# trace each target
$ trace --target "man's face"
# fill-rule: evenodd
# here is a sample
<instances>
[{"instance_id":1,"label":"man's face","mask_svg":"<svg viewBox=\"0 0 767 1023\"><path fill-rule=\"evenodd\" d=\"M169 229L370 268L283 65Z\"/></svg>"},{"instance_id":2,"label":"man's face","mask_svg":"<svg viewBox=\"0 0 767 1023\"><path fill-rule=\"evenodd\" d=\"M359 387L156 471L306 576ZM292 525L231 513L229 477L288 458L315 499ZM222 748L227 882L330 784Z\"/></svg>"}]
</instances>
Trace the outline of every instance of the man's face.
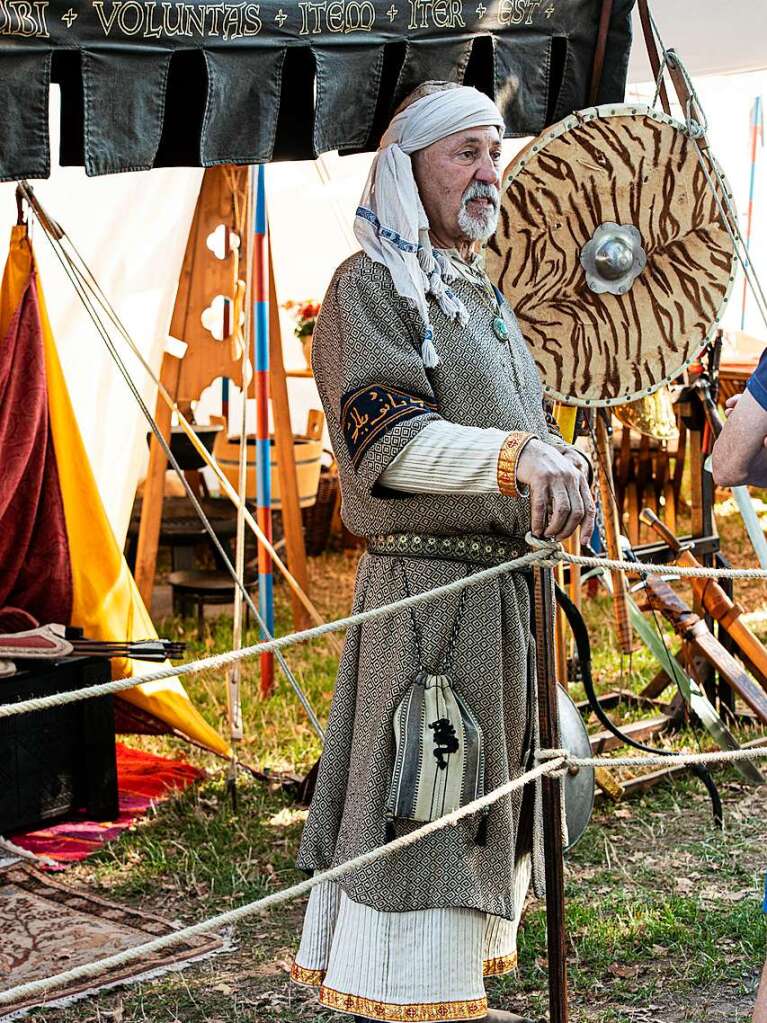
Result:
<instances>
[{"instance_id":1,"label":"man's face","mask_svg":"<svg viewBox=\"0 0 767 1023\"><path fill-rule=\"evenodd\" d=\"M455 245L462 241L485 241L494 233L498 218L500 176L501 140L496 126L475 127L451 135L413 154L414 175L433 235L442 244Z\"/></svg>"}]
</instances>

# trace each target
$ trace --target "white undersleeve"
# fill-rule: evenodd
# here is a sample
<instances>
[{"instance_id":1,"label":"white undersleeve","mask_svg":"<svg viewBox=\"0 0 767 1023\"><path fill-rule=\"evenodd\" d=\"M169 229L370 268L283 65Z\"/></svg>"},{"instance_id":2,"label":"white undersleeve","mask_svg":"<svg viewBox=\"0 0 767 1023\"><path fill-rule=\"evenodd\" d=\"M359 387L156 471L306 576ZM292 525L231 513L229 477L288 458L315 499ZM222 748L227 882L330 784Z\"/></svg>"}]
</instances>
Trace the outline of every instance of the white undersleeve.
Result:
<instances>
[{"instance_id":1,"label":"white undersleeve","mask_svg":"<svg viewBox=\"0 0 767 1023\"><path fill-rule=\"evenodd\" d=\"M499 453L509 432L494 428L480 428L462 425L440 419L426 425L388 465L379 479L379 483L390 489L412 493L466 493L470 494L499 493L497 470Z\"/></svg>"}]
</instances>

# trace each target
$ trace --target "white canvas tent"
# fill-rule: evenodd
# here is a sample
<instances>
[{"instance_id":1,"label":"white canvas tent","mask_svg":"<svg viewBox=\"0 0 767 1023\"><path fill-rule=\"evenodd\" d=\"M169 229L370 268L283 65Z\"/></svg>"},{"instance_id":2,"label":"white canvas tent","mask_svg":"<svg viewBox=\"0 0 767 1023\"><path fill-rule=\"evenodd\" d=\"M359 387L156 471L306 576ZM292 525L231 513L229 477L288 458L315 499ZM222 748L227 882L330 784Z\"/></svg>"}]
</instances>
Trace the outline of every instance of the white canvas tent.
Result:
<instances>
[{"instance_id":1,"label":"white canvas tent","mask_svg":"<svg viewBox=\"0 0 767 1023\"><path fill-rule=\"evenodd\" d=\"M200 169L175 169L87 178L81 168L54 168L51 178L35 186L52 215L60 219L99 278L155 369L159 369L187 235L202 174ZM767 96L767 27L762 0L738 0L726 6L711 0L658 0L651 6L666 43L675 47L692 71L709 118L711 143L731 182L739 209L745 214L748 199L750 111L755 95ZM39 237L36 248L66 377L101 493L118 540L125 536L133 494L146 466L146 425L44 238ZM268 167L269 216L279 301L322 297L335 267L357 247L352 230L354 212L370 163L370 154L340 158L334 153L314 161L274 164ZM763 155L757 175L753 259L757 269L767 267L767 154ZM637 21L629 73L631 98L648 102L653 92L642 35ZM302 430L308 409L319 405L312 380L290 380L289 385L294 429ZM292 338L290 318L282 317L286 366L303 367L300 345ZM4 210L8 229L14 216L13 184L0 184L0 210ZM140 367L124 352L150 408L154 408L155 394ZM725 321L730 326L739 326L741 287L737 285ZM219 412L220 390L212 388L200 411ZM765 336L751 302L745 329ZM58 120L56 88L52 91L51 125L54 135ZM525 140L505 142L505 156L509 161ZM230 412L237 416L235 395Z\"/></svg>"},{"instance_id":2,"label":"white canvas tent","mask_svg":"<svg viewBox=\"0 0 767 1023\"><path fill-rule=\"evenodd\" d=\"M62 224L95 273L155 371L159 370L187 238L202 175L200 169L174 169L87 178L81 167L54 167L49 180L32 183L50 214ZM105 508L119 543L125 537L138 478L146 470L146 423L43 233L33 231L32 236L58 349L72 402ZM0 184L0 259L3 263L11 226L15 221L15 184ZM154 409L155 390L136 360L123 352L149 408ZM52 153L57 153L58 88L51 89Z\"/></svg>"},{"instance_id":3,"label":"white canvas tent","mask_svg":"<svg viewBox=\"0 0 767 1023\"><path fill-rule=\"evenodd\" d=\"M728 74L767 69L767 10L762 0L651 0L651 10L665 45L679 51L693 76ZM651 76L638 14L635 8L633 21L634 37L629 66L629 83L645 83Z\"/></svg>"}]
</instances>

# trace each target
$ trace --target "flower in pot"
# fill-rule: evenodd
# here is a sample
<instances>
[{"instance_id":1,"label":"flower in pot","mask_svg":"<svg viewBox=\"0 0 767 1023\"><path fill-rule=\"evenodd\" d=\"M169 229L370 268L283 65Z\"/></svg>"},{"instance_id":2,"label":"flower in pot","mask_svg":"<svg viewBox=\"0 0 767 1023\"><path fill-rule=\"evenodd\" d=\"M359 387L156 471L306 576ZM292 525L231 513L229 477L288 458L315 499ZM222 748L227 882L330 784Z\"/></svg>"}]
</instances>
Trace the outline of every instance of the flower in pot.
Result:
<instances>
[{"instance_id":1,"label":"flower in pot","mask_svg":"<svg viewBox=\"0 0 767 1023\"><path fill-rule=\"evenodd\" d=\"M311 349L313 332L320 309L321 303L314 300L304 300L300 302L290 301L286 302L283 307L290 312L295 321L294 334L301 342L307 367L311 369Z\"/></svg>"}]
</instances>

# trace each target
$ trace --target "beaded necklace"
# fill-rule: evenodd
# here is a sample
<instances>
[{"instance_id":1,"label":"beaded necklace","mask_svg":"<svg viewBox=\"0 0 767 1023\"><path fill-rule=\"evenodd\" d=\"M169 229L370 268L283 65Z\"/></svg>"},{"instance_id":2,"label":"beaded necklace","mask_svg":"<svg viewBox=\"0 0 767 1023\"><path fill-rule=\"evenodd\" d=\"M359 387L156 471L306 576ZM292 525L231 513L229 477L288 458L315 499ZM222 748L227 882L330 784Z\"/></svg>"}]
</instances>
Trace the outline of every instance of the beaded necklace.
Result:
<instances>
[{"instance_id":1,"label":"beaded necklace","mask_svg":"<svg viewBox=\"0 0 767 1023\"><path fill-rule=\"evenodd\" d=\"M502 294L491 282L481 264L481 257L475 255L471 264L461 257L456 250L448 250L445 254L450 260L457 273L471 284L479 288L482 297L494 315L492 322L493 332L501 343L506 343L510 336L510 330L503 316L502 311L506 303Z\"/></svg>"}]
</instances>

